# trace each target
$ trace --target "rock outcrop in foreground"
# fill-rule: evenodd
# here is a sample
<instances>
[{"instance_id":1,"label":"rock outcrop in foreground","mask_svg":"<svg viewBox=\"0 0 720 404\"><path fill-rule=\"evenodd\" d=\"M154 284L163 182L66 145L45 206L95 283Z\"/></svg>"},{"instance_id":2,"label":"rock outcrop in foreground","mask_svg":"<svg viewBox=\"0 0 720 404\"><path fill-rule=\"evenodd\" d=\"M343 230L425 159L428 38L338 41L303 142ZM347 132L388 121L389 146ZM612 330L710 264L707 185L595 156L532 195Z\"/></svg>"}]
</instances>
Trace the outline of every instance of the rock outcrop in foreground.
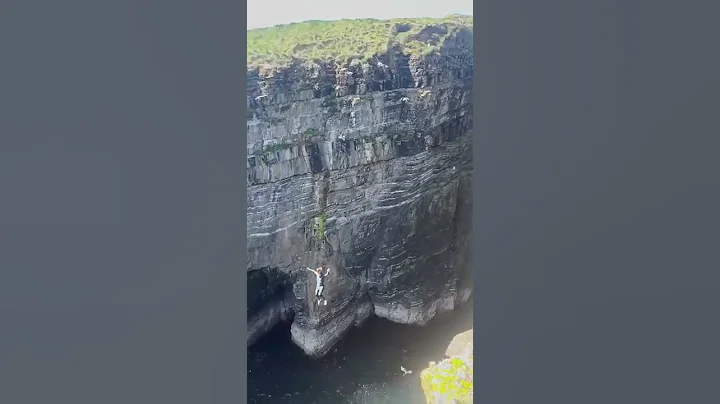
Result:
<instances>
[{"instance_id":1,"label":"rock outcrop in foreground","mask_svg":"<svg viewBox=\"0 0 720 404\"><path fill-rule=\"evenodd\" d=\"M387 40L387 50L366 59L292 60L280 64L248 64L247 169L248 307L249 345L280 321L292 319L292 340L311 356L322 356L351 328L374 314L399 323L424 324L436 314L467 300L471 294L472 226L472 29L454 19L431 22L389 22L385 25L404 35L403 44ZM329 304L322 306L313 305L314 276L304 268L322 266L333 268L324 288Z\"/></svg>"},{"instance_id":2,"label":"rock outcrop in foreground","mask_svg":"<svg viewBox=\"0 0 720 404\"><path fill-rule=\"evenodd\" d=\"M420 375L422 387L428 404L457 404L473 402L473 333L472 329L455 336L451 342L446 352L447 358L438 363L431 363L429 367L423 370Z\"/></svg>"}]
</instances>

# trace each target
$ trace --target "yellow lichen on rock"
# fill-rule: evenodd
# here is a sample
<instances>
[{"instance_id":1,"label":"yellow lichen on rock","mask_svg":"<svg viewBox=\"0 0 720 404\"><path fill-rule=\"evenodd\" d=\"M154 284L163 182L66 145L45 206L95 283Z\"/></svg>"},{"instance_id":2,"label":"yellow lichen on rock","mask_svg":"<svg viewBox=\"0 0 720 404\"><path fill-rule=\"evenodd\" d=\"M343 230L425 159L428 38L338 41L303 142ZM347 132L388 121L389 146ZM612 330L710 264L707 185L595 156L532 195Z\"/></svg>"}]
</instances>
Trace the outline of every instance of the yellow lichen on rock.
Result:
<instances>
[{"instance_id":1,"label":"yellow lichen on rock","mask_svg":"<svg viewBox=\"0 0 720 404\"><path fill-rule=\"evenodd\" d=\"M470 334L469 349L460 349L461 355L451 357L438 363L430 363L430 366L422 371L420 375L421 379L421 384L427 400L428 404L448 404L473 403L473 372L472 331L469 331Z\"/></svg>"}]
</instances>

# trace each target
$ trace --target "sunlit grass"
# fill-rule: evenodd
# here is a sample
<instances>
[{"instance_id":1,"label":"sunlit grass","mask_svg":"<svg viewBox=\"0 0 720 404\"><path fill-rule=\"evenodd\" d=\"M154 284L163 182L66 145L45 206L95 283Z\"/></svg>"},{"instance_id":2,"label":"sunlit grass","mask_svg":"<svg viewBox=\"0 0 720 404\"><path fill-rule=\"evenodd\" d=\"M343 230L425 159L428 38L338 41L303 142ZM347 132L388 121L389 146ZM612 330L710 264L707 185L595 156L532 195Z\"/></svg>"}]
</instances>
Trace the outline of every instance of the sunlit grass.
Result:
<instances>
[{"instance_id":1,"label":"sunlit grass","mask_svg":"<svg viewBox=\"0 0 720 404\"><path fill-rule=\"evenodd\" d=\"M472 29L472 17L455 15L443 18L414 18L385 20L367 19L327 21L309 21L247 31L247 66L271 65L278 66L289 64L294 60L303 61L330 61L346 62L354 59L367 60L374 56L386 53L389 48L399 45L404 53L426 55L437 51L442 45L445 39L462 29ZM418 39L417 34L431 26L439 28L438 32L433 32Z\"/></svg>"}]
</instances>

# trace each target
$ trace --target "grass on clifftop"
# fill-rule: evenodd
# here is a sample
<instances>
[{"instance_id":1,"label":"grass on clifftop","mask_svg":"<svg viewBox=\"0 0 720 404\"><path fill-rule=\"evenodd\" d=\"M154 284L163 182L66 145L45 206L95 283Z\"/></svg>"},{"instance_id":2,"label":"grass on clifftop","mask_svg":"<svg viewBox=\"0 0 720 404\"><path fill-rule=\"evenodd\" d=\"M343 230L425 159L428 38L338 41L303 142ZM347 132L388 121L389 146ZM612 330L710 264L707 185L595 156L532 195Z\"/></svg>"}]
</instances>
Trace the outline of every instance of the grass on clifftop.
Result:
<instances>
[{"instance_id":1,"label":"grass on clifftop","mask_svg":"<svg viewBox=\"0 0 720 404\"><path fill-rule=\"evenodd\" d=\"M310 21L251 30L247 31L247 67L266 65L280 66L289 64L294 58L303 61L326 61L332 59L339 61L347 61L356 58L364 61L378 54L383 54L393 45L400 45L406 54L429 54L438 49L447 37L465 27L472 29L472 16L453 15L443 18L408 18L385 20L368 19L325 21ZM439 27L439 30L425 29L430 27ZM421 38L416 34L423 32Z\"/></svg>"}]
</instances>

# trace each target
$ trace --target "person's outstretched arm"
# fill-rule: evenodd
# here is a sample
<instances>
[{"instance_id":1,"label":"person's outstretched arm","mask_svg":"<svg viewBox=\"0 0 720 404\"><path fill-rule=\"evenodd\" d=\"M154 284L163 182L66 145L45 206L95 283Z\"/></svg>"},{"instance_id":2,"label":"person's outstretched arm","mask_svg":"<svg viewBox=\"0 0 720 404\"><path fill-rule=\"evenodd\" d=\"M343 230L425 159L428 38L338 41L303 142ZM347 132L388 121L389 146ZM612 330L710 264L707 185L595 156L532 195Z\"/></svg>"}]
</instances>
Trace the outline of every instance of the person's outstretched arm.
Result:
<instances>
[{"instance_id":1,"label":"person's outstretched arm","mask_svg":"<svg viewBox=\"0 0 720 404\"><path fill-rule=\"evenodd\" d=\"M329 275L330 271L330 270L329 266L327 269L326 267L326 274L324 275Z\"/></svg>"},{"instance_id":2,"label":"person's outstretched arm","mask_svg":"<svg viewBox=\"0 0 720 404\"><path fill-rule=\"evenodd\" d=\"M312 269L308 267L306 267L306 269L314 273L315 273L315 270Z\"/></svg>"}]
</instances>

